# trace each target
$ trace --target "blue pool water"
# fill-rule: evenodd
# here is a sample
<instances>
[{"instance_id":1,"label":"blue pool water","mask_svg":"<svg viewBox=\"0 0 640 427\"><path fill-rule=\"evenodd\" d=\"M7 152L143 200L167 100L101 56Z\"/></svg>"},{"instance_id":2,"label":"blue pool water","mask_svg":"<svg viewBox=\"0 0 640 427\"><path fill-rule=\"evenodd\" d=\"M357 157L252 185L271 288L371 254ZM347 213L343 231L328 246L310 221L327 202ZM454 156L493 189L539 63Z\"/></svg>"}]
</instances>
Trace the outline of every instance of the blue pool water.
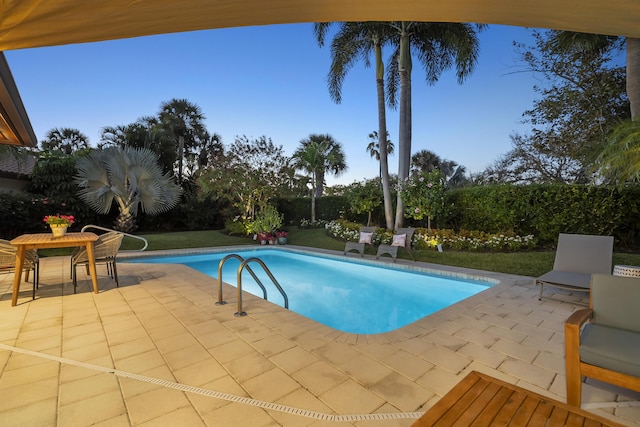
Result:
<instances>
[{"instance_id":1,"label":"blue pool water","mask_svg":"<svg viewBox=\"0 0 640 427\"><path fill-rule=\"evenodd\" d=\"M305 253L274 249L255 250L131 259L123 262L162 263L177 263L185 265L216 278L219 261L230 253L237 253L244 258L259 257L271 271L288 296L290 310L341 331L362 334L382 333L397 329L488 288L491 284L487 282L454 278L358 262L352 258L346 259L309 255ZM269 302L284 306L283 298L257 263L250 263L251 267L267 289ZM223 282L235 285L240 261L232 258L223 265ZM242 274L243 289L262 298L262 291L246 270ZM217 286L210 290L217 300Z\"/></svg>"}]
</instances>

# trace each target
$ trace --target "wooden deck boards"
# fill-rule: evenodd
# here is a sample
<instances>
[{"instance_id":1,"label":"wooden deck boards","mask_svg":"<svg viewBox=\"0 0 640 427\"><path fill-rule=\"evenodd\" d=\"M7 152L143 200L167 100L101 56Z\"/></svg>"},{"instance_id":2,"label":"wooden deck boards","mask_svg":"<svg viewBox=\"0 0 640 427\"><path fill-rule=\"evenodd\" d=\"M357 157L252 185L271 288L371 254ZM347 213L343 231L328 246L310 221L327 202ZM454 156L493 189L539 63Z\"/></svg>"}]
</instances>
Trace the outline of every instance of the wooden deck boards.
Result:
<instances>
[{"instance_id":1,"label":"wooden deck boards","mask_svg":"<svg viewBox=\"0 0 640 427\"><path fill-rule=\"evenodd\" d=\"M477 372L473 371L460 382L412 425L412 427L443 426L526 426L606 426L617 427L622 425L566 404Z\"/></svg>"}]
</instances>

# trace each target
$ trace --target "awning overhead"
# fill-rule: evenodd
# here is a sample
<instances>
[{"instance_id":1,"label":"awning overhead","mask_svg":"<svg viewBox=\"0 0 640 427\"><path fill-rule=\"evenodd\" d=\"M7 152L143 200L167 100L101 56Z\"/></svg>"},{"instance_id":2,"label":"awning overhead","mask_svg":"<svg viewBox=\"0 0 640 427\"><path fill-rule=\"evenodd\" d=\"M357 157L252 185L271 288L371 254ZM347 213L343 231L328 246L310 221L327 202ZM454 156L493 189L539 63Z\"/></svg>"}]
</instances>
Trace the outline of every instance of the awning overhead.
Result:
<instances>
[{"instance_id":1,"label":"awning overhead","mask_svg":"<svg viewBox=\"0 0 640 427\"><path fill-rule=\"evenodd\" d=\"M28 117L6 60L4 54L0 51L0 144L6 144L31 147L37 145L37 141Z\"/></svg>"},{"instance_id":2,"label":"awning overhead","mask_svg":"<svg viewBox=\"0 0 640 427\"><path fill-rule=\"evenodd\" d=\"M640 37L640 1L636 0L178 0L0 0L0 51L6 50L116 39L156 34L229 27L323 21L371 21L375 20L398 21L469 22L512 25L539 28L550 28L624 36Z\"/></svg>"},{"instance_id":3,"label":"awning overhead","mask_svg":"<svg viewBox=\"0 0 640 427\"><path fill-rule=\"evenodd\" d=\"M640 0L0 0L0 52L8 50L108 40L167 33L220 28L306 22L341 21L399 21L464 22L511 25L538 28L548 28L640 38ZM6 62L0 57L0 144L35 146L37 142Z\"/></svg>"}]
</instances>

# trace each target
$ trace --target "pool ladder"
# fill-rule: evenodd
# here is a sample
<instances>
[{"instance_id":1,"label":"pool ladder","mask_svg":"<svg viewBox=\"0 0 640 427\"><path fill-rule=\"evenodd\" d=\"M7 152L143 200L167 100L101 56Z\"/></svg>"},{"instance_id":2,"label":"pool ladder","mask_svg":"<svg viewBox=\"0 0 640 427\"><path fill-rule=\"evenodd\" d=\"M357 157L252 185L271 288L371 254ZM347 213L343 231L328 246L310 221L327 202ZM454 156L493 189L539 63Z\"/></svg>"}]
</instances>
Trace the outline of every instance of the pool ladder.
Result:
<instances>
[{"instance_id":1,"label":"pool ladder","mask_svg":"<svg viewBox=\"0 0 640 427\"><path fill-rule=\"evenodd\" d=\"M252 262L257 262L264 270L283 297L284 299L284 307L288 309L288 297L280 285L266 265L261 259L255 257L247 258L246 260L238 254L231 254L224 257L220 262L218 266L218 301L215 305L223 305L227 303L223 299L223 293L222 289L223 285L222 274L222 270L224 263L228 260L233 258L238 259L241 263L237 271L237 299L238 303L237 312L233 314L236 316L245 316L247 313L243 311L242 288L242 271L246 268L253 278L263 291L263 299L267 300L267 290L260 280L248 264Z\"/></svg>"}]
</instances>

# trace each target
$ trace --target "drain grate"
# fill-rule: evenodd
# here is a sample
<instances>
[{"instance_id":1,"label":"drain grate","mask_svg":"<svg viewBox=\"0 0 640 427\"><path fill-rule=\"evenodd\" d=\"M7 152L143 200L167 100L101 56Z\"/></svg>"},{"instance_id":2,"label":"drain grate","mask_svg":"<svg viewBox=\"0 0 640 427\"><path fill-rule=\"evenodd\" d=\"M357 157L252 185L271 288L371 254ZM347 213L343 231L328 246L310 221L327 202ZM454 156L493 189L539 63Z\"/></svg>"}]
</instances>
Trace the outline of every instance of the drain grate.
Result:
<instances>
[{"instance_id":1,"label":"drain grate","mask_svg":"<svg viewBox=\"0 0 640 427\"><path fill-rule=\"evenodd\" d=\"M187 385L119 370L86 363L47 354L19 348L0 343L0 349L21 353L58 362L64 364L82 367L93 370L112 374L120 377L132 379L149 383L185 392L192 393L237 403L258 407L265 409L319 420L335 422L345 422L378 420L382 421L396 419L417 419L424 413L418 412L342 415L327 414L259 400Z\"/></svg>"}]
</instances>

